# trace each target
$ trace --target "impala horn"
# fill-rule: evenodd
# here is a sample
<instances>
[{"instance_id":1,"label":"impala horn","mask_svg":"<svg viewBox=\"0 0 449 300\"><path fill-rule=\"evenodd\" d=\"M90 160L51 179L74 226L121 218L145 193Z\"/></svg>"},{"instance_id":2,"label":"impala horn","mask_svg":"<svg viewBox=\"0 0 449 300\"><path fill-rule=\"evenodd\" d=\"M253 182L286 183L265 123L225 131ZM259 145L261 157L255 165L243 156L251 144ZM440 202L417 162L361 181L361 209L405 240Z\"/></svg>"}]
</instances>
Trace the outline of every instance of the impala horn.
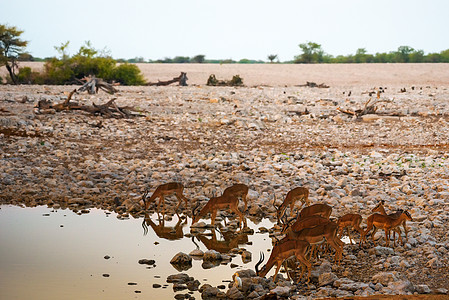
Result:
<instances>
[{"instance_id":1,"label":"impala horn","mask_svg":"<svg viewBox=\"0 0 449 300\"><path fill-rule=\"evenodd\" d=\"M260 252L260 258L258 262L256 263L255 268L256 274L259 275L260 271L258 268L262 263L264 259L264 253L262 252Z\"/></svg>"}]
</instances>

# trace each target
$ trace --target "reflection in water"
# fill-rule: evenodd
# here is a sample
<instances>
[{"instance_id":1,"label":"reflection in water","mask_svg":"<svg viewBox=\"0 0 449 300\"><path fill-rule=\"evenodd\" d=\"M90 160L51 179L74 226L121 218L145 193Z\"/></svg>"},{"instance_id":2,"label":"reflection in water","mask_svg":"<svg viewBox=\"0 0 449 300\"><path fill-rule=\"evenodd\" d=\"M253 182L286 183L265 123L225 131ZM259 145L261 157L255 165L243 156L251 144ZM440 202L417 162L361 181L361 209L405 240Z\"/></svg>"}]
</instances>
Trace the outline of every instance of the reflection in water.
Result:
<instances>
[{"instance_id":1,"label":"reflection in water","mask_svg":"<svg viewBox=\"0 0 449 300\"><path fill-rule=\"evenodd\" d=\"M171 284L167 285L167 276L180 273L169 262L178 252L189 253L196 248L192 243L190 234L187 238L172 239L176 237L182 237L181 232L191 222L175 216L171 221L159 219L157 214L150 214L144 219L147 229L151 226L153 230L147 230L145 236L142 233L142 219L119 220L116 213L110 213L97 209L90 209L90 213L79 215L69 210L56 210L46 207L25 208L2 205L0 211L0 299L161 299L172 299L177 293ZM235 272L242 269L254 269L254 262L244 263L238 255L230 259L235 268L223 264L211 269L204 269L201 261L192 261L192 268L183 272L200 281L201 285L206 283L216 286L226 284L222 280L230 280ZM228 235L223 229L222 237L218 232L215 238L216 242L229 241L229 249L233 243L240 245L245 244L245 249L255 254L273 248L268 233L247 234L243 231ZM248 219L248 227L257 231L258 227L272 228L273 223L265 219L256 225ZM142 259L154 260L155 264L150 269L138 262ZM206 245L197 238L199 249L206 252ZM169 238L163 234L164 228L171 228ZM197 291L192 294L197 300L202 298ZM131 281L138 285L128 285ZM156 289L153 285L162 286Z\"/></svg>"},{"instance_id":2,"label":"reflection in water","mask_svg":"<svg viewBox=\"0 0 449 300\"><path fill-rule=\"evenodd\" d=\"M248 235L253 234L253 230L246 227L235 232L227 231L222 232L218 229L211 229L211 235L201 234L196 234L193 236L200 240L206 247L209 250L214 250L223 254L229 253L232 249L237 248L241 245L248 244ZM216 231L218 231L223 239L224 240L217 239Z\"/></svg>"},{"instance_id":3,"label":"reflection in water","mask_svg":"<svg viewBox=\"0 0 449 300\"><path fill-rule=\"evenodd\" d=\"M187 217L182 217L177 214L178 220L175 226L165 226L165 217L163 214L162 219L158 213L158 224L154 223L148 213L145 213L144 221L142 222L142 226L144 230L144 235L148 235L148 225L150 225L158 237L163 238L169 240L177 240L183 238L184 234L183 232L183 228L187 223ZM183 220L184 218L184 222L182 222Z\"/></svg>"}]
</instances>

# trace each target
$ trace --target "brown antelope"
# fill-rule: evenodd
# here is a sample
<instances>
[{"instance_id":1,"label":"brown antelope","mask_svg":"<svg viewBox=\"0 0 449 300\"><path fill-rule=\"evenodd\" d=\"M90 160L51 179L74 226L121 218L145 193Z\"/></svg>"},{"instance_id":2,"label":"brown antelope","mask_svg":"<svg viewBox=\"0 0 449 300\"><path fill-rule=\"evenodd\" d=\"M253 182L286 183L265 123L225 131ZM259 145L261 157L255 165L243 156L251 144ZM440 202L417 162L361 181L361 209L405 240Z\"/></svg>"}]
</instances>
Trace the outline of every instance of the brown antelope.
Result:
<instances>
[{"instance_id":1,"label":"brown antelope","mask_svg":"<svg viewBox=\"0 0 449 300\"><path fill-rule=\"evenodd\" d=\"M314 250L315 245L319 245L326 241L336 252L335 257L335 261L339 264L342 257L343 246L343 242L339 239L337 235L337 231L338 227L336 222L331 221L327 223L317 226L310 228L305 228L298 232L292 232L284 239L303 240L307 241L312 247Z\"/></svg>"},{"instance_id":2,"label":"brown antelope","mask_svg":"<svg viewBox=\"0 0 449 300\"><path fill-rule=\"evenodd\" d=\"M359 244L361 244L361 239L363 232L363 231L360 227L361 221L362 223L363 218L360 214L349 213L344 215L339 218L337 222L338 228L338 236L341 237L341 235L344 229L347 228L347 230L351 245L353 244L352 239L350 233L350 227L354 228L360 235L360 239Z\"/></svg>"},{"instance_id":3,"label":"brown antelope","mask_svg":"<svg viewBox=\"0 0 449 300\"><path fill-rule=\"evenodd\" d=\"M327 218L324 218L319 215L313 215L301 219L297 218L295 222L290 226L290 224L286 222L285 222L281 231L282 234L287 234L290 232L298 232L305 228L310 228L321 225L329 223L331 221Z\"/></svg>"},{"instance_id":4,"label":"brown antelope","mask_svg":"<svg viewBox=\"0 0 449 300\"><path fill-rule=\"evenodd\" d=\"M193 218L192 224L198 222L200 218L204 217L206 214L211 213L211 219L212 225L214 225L216 216L218 210L229 209L235 213L239 216L239 227L243 221L246 225L246 221L242 212L238 208L239 200L236 196L232 195L223 195L218 197L212 197L206 204L199 212L199 213L195 215L195 211L199 204L192 210Z\"/></svg>"},{"instance_id":5,"label":"brown antelope","mask_svg":"<svg viewBox=\"0 0 449 300\"><path fill-rule=\"evenodd\" d=\"M297 187L288 192L282 204L278 207L275 206L273 201L273 204L275 207L277 211L277 217L279 221L283 216L288 206L290 206L290 212L292 217L294 213L294 209L296 201L300 200L304 205L309 205L309 191L307 188L303 187Z\"/></svg>"},{"instance_id":6,"label":"brown antelope","mask_svg":"<svg viewBox=\"0 0 449 300\"><path fill-rule=\"evenodd\" d=\"M169 240L176 240L180 239L184 237L183 228L187 221L187 217L183 223L181 218L178 214L178 221L174 227L170 226L165 226L165 221L163 217L161 218L158 217L158 224L155 224L147 213L145 213L145 217L143 221L142 226L144 230L144 235L148 234L148 225L150 225L158 237L163 238Z\"/></svg>"},{"instance_id":7,"label":"brown antelope","mask_svg":"<svg viewBox=\"0 0 449 300\"><path fill-rule=\"evenodd\" d=\"M394 218L387 215L378 214L376 213L372 215L367 218L367 228L364 232L362 238L362 242L366 240L366 235L373 227L381 229L384 229L385 233L386 244L387 248L389 245L390 231L401 224L405 220L413 221L413 219L410 214L406 211L402 211L398 218ZM375 247L374 235L372 233L372 239Z\"/></svg>"},{"instance_id":8,"label":"brown antelope","mask_svg":"<svg viewBox=\"0 0 449 300\"><path fill-rule=\"evenodd\" d=\"M310 280L311 270L311 263L306 259L306 255L309 250L310 245L307 241L303 240L285 240L275 245L272 250L271 254L267 262L259 271L258 266L263 262L264 256L261 251L261 256L258 262L255 266L256 273L258 276L265 277L272 267L276 264L276 268L274 276L274 280L275 280L281 266L284 261L294 255L308 270L307 284ZM297 281L299 281L304 273L304 269L302 267L301 274Z\"/></svg>"},{"instance_id":9,"label":"brown antelope","mask_svg":"<svg viewBox=\"0 0 449 300\"><path fill-rule=\"evenodd\" d=\"M390 214L387 214L383 205L384 205L384 200L381 200L372 211L372 213L378 212L379 213L383 215L387 215L394 218L398 218L403 210L399 210L394 213ZM395 243L396 239L395 237L397 232L398 234L398 238L402 244L404 244L402 240L401 233L399 226L393 229L393 238L394 246L396 245ZM406 220L405 220L400 224L404 229L405 233L406 241L408 240L408 230L406 226ZM376 233L377 229L378 228L376 228L373 233L374 234Z\"/></svg>"},{"instance_id":10,"label":"brown antelope","mask_svg":"<svg viewBox=\"0 0 449 300\"><path fill-rule=\"evenodd\" d=\"M237 197L240 197L244 203L244 211L248 210L247 209L247 196L249 189L247 185L243 184L234 184L234 185L225 189L223 193L223 196L228 196L233 195Z\"/></svg>"},{"instance_id":11,"label":"brown antelope","mask_svg":"<svg viewBox=\"0 0 449 300\"><path fill-rule=\"evenodd\" d=\"M172 195L174 194L179 201L178 205L176 207L176 211L180 205L182 200L184 200L187 209L188 199L183 195L183 191L184 187L181 183L175 182L171 182L165 184L159 185L151 196L148 200L146 198L149 192L147 188L142 198L143 202L144 202L145 210L147 210L150 204L157 198L159 198L159 209L162 202L163 210L165 210L165 205L164 196Z\"/></svg>"},{"instance_id":12,"label":"brown antelope","mask_svg":"<svg viewBox=\"0 0 449 300\"><path fill-rule=\"evenodd\" d=\"M298 219L302 219L306 217L314 215L318 215L324 218L330 219L329 218L332 212L332 207L327 204L323 203L317 203L319 204L314 204L310 206L304 207L301 211L298 216Z\"/></svg>"}]
</instances>

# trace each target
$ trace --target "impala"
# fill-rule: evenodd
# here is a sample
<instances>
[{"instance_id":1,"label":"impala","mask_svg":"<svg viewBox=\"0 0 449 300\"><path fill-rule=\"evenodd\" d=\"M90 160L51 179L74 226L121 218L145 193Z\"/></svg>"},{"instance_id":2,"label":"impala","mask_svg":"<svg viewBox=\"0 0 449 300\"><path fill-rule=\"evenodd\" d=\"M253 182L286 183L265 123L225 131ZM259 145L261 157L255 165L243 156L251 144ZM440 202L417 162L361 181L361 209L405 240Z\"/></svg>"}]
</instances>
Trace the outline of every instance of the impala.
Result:
<instances>
[{"instance_id":1,"label":"impala","mask_svg":"<svg viewBox=\"0 0 449 300\"><path fill-rule=\"evenodd\" d=\"M354 228L354 229L360 233L360 238L361 236L362 238L363 231L360 227L360 225L363 219L361 215L353 213L349 213L344 215L339 218L337 222L338 228L338 236L341 236L342 233L345 228L347 228L347 230L351 245L353 244L352 239L350 233L350 227ZM359 244L361 244L361 237L360 239Z\"/></svg>"},{"instance_id":2,"label":"impala","mask_svg":"<svg viewBox=\"0 0 449 300\"><path fill-rule=\"evenodd\" d=\"M383 215L387 215L394 218L398 218L403 210L399 210L394 213L390 214L387 214L383 205L384 205L384 200L381 200L372 211L373 213L377 212ZM401 231L399 227L401 224L404 229L406 238L406 242L408 239L408 230L406 226L406 220L404 220L399 226L394 228L393 231L393 241L396 246L395 242L396 240L395 236L397 232L398 234L398 238L403 245L401 234ZM375 229L373 233L374 234L376 233L377 229Z\"/></svg>"},{"instance_id":3,"label":"impala","mask_svg":"<svg viewBox=\"0 0 449 300\"><path fill-rule=\"evenodd\" d=\"M239 217L239 227L243 221L246 225L246 221L242 212L238 208L239 200L236 196L232 195L223 195L218 197L212 197L206 204L199 212L198 214L195 214L195 211L199 204L192 210L193 218L192 224L197 222L208 213L211 213L211 219L212 225L214 225L216 216L218 210L228 209L236 213Z\"/></svg>"},{"instance_id":4,"label":"impala","mask_svg":"<svg viewBox=\"0 0 449 300\"><path fill-rule=\"evenodd\" d=\"M297 187L288 192L282 204L278 207L274 206L276 207L278 220L280 220L283 216L288 206L290 206L290 211L292 217L294 213L294 209L296 201L300 200L303 204L308 205L309 205L309 191L307 188L303 187Z\"/></svg>"},{"instance_id":5,"label":"impala","mask_svg":"<svg viewBox=\"0 0 449 300\"><path fill-rule=\"evenodd\" d=\"M255 266L256 274L259 276L264 277L270 271L272 267L276 264L276 268L274 276L274 280L275 280L281 266L284 261L294 255L308 270L308 275L307 284L310 280L311 270L311 264L305 257L309 250L310 245L307 241L301 240L286 240L279 243L272 248L271 254L266 264L259 270L258 268L260 264L262 264L264 257L263 253L261 251L261 256L258 262ZM304 269L302 267L301 274L297 281L299 281L304 273Z\"/></svg>"},{"instance_id":6,"label":"impala","mask_svg":"<svg viewBox=\"0 0 449 300\"><path fill-rule=\"evenodd\" d=\"M201 241L205 245L208 250L214 250L221 253L227 254L233 249L237 248L241 245L248 243L248 237L249 233L243 231L235 232L228 231L219 233L223 236L223 240L219 240L214 229L212 229L212 237L205 234L201 234L193 235L192 238L195 237Z\"/></svg>"},{"instance_id":7,"label":"impala","mask_svg":"<svg viewBox=\"0 0 449 300\"><path fill-rule=\"evenodd\" d=\"M336 222L330 221L330 222L310 228L305 228L298 232L289 231L291 232L283 239L304 240L306 241L314 248L315 245L319 245L326 241L336 252L335 257L335 261L339 264L342 257L343 246L343 242L337 237L337 231L338 227Z\"/></svg>"},{"instance_id":8,"label":"impala","mask_svg":"<svg viewBox=\"0 0 449 300\"><path fill-rule=\"evenodd\" d=\"M298 219L302 219L306 217L314 215L318 215L324 218L330 219L329 218L332 212L332 207L327 204L323 203L317 203L319 204L314 204L310 206L304 207L301 211L298 216Z\"/></svg>"},{"instance_id":9,"label":"impala","mask_svg":"<svg viewBox=\"0 0 449 300\"><path fill-rule=\"evenodd\" d=\"M299 219L301 218L293 219L291 219L296 221L291 225L287 222L285 222L281 231L282 234L293 232L298 232L306 228L310 228L321 225L329 223L331 221L327 218L324 218L319 215L314 215Z\"/></svg>"},{"instance_id":10,"label":"impala","mask_svg":"<svg viewBox=\"0 0 449 300\"><path fill-rule=\"evenodd\" d=\"M178 205L176 206L176 210L178 209L183 199L187 208L188 203L188 199L183 195L183 191L184 187L181 183L175 182L172 182L160 185L159 185L151 196L148 200L146 198L149 192L147 188L142 198L143 202L144 202L145 210L147 210L150 204L155 201L156 198L159 198L159 209L162 202L163 210L165 210L165 205L164 196L168 196L174 194L179 201Z\"/></svg>"},{"instance_id":11,"label":"impala","mask_svg":"<svg viewBox=\"0 0 449 300\"><path fill-rule=\"evenodd\" d=\"M240 197L244 203L244 211L248 210L247 209L247 196L249 189L247 185L243 184L234 184L234 185L225 189L223 193L223 196L229 196L233 195L237 197Z\"/></svg>"},{"instance_id":12,"label":"impala","mask_svg":"<svg viewBox=\"0 0 449 300\"><path fill-rule=\"evenodd\" d=\"M362 237L362 241L365 241L367 233L374 227L380 229L384 229L386 238L386 246L388 247L389 245L390 231L401 224L405 220L413 221L413 219L408 211L402 211L398 218L394 218L387 215L378 214L376 213L368 217L367 222L367 228L364 232ZM372 233L372 239L375 247L374 235Z\"/></svg>"},{"instance_id":13,"label":"impala","mask_svg":"<svg viewBox=\"0 0 449 300\"><path fill-rule=\"evenodd\" d=\"M158 237L163 238L169 240L176 240L180 239L184 237L183 228L187 221L187 217L183 223L181 218L178 214L178 221L175 226L165 226L165 222L164 217L160 218L158 216L158 224L154 223L150 217L146 212L145 217L142 223L142 226L144 230L144 235L148 234L148 225L150 225Z\"/></svg>"}]
</instances>

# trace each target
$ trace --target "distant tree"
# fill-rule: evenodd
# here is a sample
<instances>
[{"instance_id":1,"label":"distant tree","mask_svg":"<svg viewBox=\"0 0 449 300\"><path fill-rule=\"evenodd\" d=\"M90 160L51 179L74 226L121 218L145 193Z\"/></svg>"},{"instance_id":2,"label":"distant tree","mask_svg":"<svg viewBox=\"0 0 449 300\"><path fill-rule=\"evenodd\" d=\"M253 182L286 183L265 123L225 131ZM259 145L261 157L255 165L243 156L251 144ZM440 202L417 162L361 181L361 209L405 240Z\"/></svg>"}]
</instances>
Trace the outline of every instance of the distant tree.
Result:
<instances>
[{"instance_id":1,"label":"distant tree","mask_svg":"<svg viewBox=\"0 0 449 300\"><path fill-rule=\"evenodd\" d=\"M306 42L308 43L303 43L299 45L303 53L300 55L295 57L295 63L319 63L323 61L323 58L324 52L321 48L321 45L313 42Z\"/></svg>"},{"instance_id":2,"label":"distant tree","mask_svg":"<svg viewBox=\"0 0 449 300\"><path fill-rule=\"evenodd\" d=\"M134 57L136 58L128 59L127 62L130 63L144 63L145 61L146 60L142 57Z\"/></svg>"},{"instance_id":3,"label":"distant tree","mask_svg":"<svg viewBox=\"0 0 449 300\"><path fill-rule=\"evenodd\" d=\"M205 61L205 55L197 55L191 59L191 62L194 63L204 63Z\"/></svg>"},{"instance_id":4,"label":"distant tree","mask_svg":"<svg viewBox=\"0 0 449 300\"><path fill-rule=\"evenodd\" d=\"M6 25L0 24L0 66L5 66L10 76L11 80L14 84L18 84L15 72L18 67L17 61L19 56L25 53L25 48L28 42L20 39L20 35L24 32L13 26L10 27Z\"/></svg>"},{"instance_id":5,"label":"distant tree","mask_svg":"<svg viewBox=\"0 0 449 300\"><path fill-rule=\"evenodd\" d=\"M177 56L173 58L173 63L186 63L190 62L190 58L188 57L181 56Z\"/></svg>"},{"instance_id":6,"label":"distant tree","mask_svg":"<svg viewBox=\"0 0 449 300\"><path fill-rule=\"evenodd\" d=\"M278 56L279 55L269 54L271 55L267 55L269 56L267 57L270 62L270 63L274 63L273 62Z\"/></svg>"},{"instance_id":7,"label":"distant tree","mask_svg":"<svg viewBox=\"0 0 449 300\"><path fill-rule=\"evenodd\" d=\"M397 51L396 54L396 62L402 63L406 63L409 62L409 55L415 51L412 47L406 46L400 46Z\"/></svg>"}]
</instances>

